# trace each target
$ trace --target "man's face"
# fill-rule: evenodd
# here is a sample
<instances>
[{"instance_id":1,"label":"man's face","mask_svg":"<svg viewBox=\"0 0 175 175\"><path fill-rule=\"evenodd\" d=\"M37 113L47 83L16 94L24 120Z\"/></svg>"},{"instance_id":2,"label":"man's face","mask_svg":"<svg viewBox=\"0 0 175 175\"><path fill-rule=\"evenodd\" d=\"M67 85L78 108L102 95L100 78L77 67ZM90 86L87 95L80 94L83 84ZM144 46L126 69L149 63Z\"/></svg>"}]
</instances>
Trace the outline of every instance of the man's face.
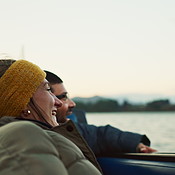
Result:
<instances>
[{"instance_id":1,"label":"man's face","mask_svg":"<svg viewBox=\"0 0 175 175\"><path fill-rule=\"evenodd\" d=\"M58 99L62 101L62 106L58 108L57 113L57 118L58 122L63 123L67 121L67 116L71 114L72 114L72 110L76 105L70 98L69 100L68 94L63 84L64 83L58 83L60 84L56 83L58 84L50 85L52 89L54 95L57 96Z\"/></svg>"}]
</instances>

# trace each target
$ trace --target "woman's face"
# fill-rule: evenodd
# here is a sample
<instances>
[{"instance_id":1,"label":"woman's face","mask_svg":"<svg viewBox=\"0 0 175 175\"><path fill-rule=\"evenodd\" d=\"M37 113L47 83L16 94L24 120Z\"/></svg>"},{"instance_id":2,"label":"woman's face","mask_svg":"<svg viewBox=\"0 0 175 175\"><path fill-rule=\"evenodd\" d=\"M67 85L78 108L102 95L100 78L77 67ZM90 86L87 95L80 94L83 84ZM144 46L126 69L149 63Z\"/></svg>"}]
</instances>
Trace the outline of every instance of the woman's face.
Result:
<instances>
[{"instance_id":1,"label":"woman's face","mask_svg":"<svg viewBox=\"0 0 175 175\"><path fill-rule=\"evenodd\" d=\"M33 96L33 99L39 108L43 111L45 115L44 117L47 122L53 126L59 125L58 124L56 121L56 117L57 109L62 106L62 102L57 98L56 97L51 91L48 81L45 79L41 84L36 91Z\"/></svg>"}]
</instances>

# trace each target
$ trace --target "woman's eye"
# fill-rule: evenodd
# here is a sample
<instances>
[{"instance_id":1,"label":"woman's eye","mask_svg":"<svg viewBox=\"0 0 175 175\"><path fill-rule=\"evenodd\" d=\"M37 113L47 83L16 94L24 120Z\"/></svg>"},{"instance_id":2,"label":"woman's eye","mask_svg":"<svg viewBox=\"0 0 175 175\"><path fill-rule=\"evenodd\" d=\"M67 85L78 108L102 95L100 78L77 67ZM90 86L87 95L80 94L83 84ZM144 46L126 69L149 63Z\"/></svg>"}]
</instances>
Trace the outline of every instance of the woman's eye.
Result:
<instances>
[{"instance_id":1,"label":"woman's eye","mask_svg":"<svg viewBox=\"0 0 175 175\"><path fill-rule=\"evenodd\" d=\"M47 88L47 91L52 92L51 88Z\"/></svg>"}]
</instances>

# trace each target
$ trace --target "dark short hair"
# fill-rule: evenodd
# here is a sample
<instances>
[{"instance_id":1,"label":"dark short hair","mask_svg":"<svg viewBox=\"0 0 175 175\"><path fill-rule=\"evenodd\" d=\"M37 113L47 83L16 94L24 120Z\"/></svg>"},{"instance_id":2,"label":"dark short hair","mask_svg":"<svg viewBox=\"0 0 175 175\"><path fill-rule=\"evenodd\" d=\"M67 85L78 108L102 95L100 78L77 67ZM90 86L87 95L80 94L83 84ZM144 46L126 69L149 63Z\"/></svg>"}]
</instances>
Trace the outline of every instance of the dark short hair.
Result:
<instances>
[{"instance_id":1,"label":"dark short hair","mask_svg":"<svg viewBox=\"0 0 175 175\"><path fill-rule=\"evenodd\" d=\"M50 84L56 84L59 83L57 84L63 83L62 79L60 78L55 74L46 70L43 71L46 73L46 78Z\"/></svg>"}]
</instances>

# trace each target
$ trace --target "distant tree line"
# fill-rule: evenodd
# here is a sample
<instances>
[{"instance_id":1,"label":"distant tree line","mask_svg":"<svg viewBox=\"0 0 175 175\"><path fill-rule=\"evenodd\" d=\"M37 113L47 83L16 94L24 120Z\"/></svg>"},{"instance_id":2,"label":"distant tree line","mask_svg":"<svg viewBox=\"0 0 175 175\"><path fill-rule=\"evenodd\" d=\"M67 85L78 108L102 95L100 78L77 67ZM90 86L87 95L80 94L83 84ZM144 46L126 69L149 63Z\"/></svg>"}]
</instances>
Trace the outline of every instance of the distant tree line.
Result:
<instances>
[{"instance_id":1,"label":"distant tree line","mask_svg":"<svg viewBox=\"0 0 175 175\"><path fill-rule=\"evenodd\" d=\"M87 112L124 112L149 111L175 111L175 104L171 104L169 100L167 99L157 100L143 104L133 104L129 102L126 100L121 104L119 104L117 100L109 99L99 99L98 101L91 103L93 102L85 102L78 100L79 101L74 100L76 103L76 107L83 110Z\"/></svg>"}]
</instances>

